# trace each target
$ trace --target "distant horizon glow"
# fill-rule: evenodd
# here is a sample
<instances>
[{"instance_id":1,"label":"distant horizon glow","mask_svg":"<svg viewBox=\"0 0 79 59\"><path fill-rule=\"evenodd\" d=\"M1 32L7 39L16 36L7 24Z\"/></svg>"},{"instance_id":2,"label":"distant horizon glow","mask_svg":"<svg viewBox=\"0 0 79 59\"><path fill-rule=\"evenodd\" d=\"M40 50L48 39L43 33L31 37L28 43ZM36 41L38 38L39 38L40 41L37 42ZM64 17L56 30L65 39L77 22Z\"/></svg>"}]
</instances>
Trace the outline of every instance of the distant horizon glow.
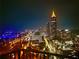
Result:
<instances>
[{"instance_id":1,"label":"distant horizon glow","mask_svg":"<svg viewBox=\"0 0 79 59\"><path fill-rule=\"evenodd\" d=\"M65 4L64 1L59 1L61 2L54 0L49 0L45 1L41 0L37 1L38 0L32 1L34 0L12 0L14 1L8 0L7 2L4 0L2 7L3 7L5 8L1 8L0 15L1 13L0 20L0 32L4 32L8 30L8 31L11 30L16 31L14 32L22 31L29 28L37 28L44 25L48 22L49 18L49 17L52 12L51 12L53 9L53 7L55 11L57 16L58 26L63 26L61 27L68 28L79 29L79 19L78 21L79 17L79 11L77 10L79 10L78 6L79 8L78 4L79 4L77 1L65 1Z\"/></svg>"}]
</instances>

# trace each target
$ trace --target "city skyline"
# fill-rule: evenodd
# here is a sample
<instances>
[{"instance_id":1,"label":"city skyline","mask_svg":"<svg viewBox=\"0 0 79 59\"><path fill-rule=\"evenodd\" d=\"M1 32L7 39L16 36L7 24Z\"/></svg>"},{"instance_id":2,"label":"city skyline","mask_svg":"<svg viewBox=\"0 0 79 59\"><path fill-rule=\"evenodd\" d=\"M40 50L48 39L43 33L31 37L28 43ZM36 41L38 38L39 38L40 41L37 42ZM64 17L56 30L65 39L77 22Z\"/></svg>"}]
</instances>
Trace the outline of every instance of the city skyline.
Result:
<instances>
[{"instance_id":1,"label":"city skyline","mask_svg":"<svg viewBox=\"0 0 79 59\"><path fill-rule=\"evenodd\" d=\"M78 7L79 1L74 1L52 0L4 0L0 2L1 3L0 8L1 8L0 11L0 59L79 59L79 27L79 9Z\"/></svg>"},{"instance_id":2,"label":"city skyline","mask_svg":"<svg viewBox=\"0 0 79 59\"><path fill-rule=\"evenodd\" d=\"M44 1L38 1L34 0L34 1L29 0L25 1L26 0L22 1L21 0L19 1L17 0L16 2L15 0L13 1L7 0L9 1L4 1L2 5L3 8L0 9L2 9L1 12L0 27L0 31L4 31L8 30L19 31L24 30L30 28L35 28L39 27L43 25L46 25L47 21L48 23L48 18L49 14L53 8L54 8L57 15L57 19L59 26L62 26L66 28L74 28L78 29L79 29L79 28L78 28L79 24L78 25L79 20L74 21L76 20L74 19L79 19L78 15L79 15L78 1L65 1L65 4L64 1L61 0L61 1L48 0Z\"/></svg>"}]
</instances>

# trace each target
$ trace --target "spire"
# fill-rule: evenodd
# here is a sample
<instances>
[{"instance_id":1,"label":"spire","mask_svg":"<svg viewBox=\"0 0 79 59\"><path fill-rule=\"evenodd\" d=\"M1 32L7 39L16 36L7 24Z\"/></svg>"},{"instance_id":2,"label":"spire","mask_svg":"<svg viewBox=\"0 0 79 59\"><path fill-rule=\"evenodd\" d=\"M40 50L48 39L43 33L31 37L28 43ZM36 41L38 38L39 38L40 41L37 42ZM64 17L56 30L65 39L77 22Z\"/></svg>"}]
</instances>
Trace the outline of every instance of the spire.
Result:
<instances>
[{"instance_id":1,"label":"spire","mask_svg":"<svg viewBox=\"0 0 79 59\"><path fill-rule=\"evenodd\" d=\"M50 17L56 17L54 10L52 12L52 16Z\"/></svg>"}]
</instances>

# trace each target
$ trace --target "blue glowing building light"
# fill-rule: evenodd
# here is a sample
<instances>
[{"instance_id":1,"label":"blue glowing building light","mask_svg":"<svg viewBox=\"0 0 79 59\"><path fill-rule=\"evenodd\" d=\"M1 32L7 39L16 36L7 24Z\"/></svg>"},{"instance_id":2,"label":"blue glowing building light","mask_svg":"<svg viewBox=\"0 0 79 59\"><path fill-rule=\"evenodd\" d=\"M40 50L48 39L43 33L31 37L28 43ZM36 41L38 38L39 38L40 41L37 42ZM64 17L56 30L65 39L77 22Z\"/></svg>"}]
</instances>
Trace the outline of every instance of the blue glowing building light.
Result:
<instances>
[{"instance_id":1,"label":"blue glowing building light","mask_svg":"<svg viewBox=\"0 0 79 59\"><path fill-rule=\"evenodd\" d=\"M0 39L12 39L20 36L16 34L18 33L8 32L6 32L0 35Z\"/></svg>"}]
</instances>

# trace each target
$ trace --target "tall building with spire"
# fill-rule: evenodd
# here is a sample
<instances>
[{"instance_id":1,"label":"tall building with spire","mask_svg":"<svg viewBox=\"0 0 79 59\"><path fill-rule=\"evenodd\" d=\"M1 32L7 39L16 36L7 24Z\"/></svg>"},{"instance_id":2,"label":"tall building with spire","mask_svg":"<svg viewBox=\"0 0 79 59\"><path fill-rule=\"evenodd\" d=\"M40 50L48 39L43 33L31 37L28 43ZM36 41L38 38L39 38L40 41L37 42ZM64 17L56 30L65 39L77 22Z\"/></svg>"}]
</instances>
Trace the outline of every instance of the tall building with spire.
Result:
<instances>
[{"instance_id":1,"label":"tall building with spire","mask_svg":"<svg viewBox=\"0 0 79 59\"><path fill-rule=\"evenodd\" d=\"M54 11L53 9L52 14L49 19L48 21L47 28L48 35L50 38L51 39L58 37L57 36L57 23L56 16Z\"/></svg>"}]
</instances>

